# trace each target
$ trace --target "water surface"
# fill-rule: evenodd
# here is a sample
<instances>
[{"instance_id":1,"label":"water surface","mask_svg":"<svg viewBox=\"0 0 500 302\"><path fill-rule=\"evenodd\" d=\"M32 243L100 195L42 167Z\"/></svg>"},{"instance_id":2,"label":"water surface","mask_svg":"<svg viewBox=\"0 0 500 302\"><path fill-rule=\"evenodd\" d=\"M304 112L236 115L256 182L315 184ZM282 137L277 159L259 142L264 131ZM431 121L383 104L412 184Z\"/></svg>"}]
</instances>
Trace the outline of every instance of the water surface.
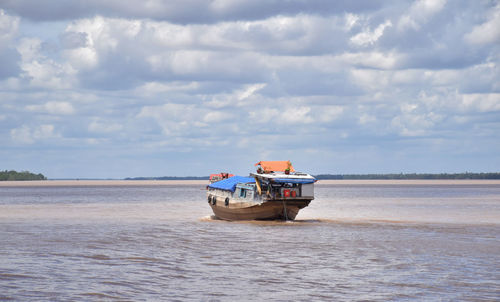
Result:
<instances>
[{"instance_id":1,"label":"water surface","mask_svg":"<svg viewBox=\"0 0 500 302\"><path fill-rule=\"evenodd\" d=\"M310 206L301 211L294 222L227 222L213 219L206 199L203 185L176 185L0 187L0 300L45 300L56 301L79 300L204 300L222 301L245 300L288 300L385 301L389 300L444 301L498 301L500 296L500 185L317 185L315 199Z\"/></svg>"}]
</instances>

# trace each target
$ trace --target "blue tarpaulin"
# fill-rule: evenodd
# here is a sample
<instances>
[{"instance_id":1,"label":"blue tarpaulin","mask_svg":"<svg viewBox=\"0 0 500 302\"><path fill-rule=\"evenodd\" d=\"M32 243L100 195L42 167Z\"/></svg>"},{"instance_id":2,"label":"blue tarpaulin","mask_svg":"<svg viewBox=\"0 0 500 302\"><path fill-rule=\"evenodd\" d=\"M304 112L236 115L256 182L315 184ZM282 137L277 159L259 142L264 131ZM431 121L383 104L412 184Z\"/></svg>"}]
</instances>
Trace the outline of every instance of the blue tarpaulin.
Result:
<instances>
[{"instance_id":1,"label":"blue tarpaulin","mask_svg":"<svg viewBox=\"0 0 500 302\"><path fill-rule=\"evenodd\" d=\"M310 184L315 182L315 179L302 179L294 178L296 179L288 178L276 178L272 180L276 183L283 183L302 184Z\"/></svg>"},{"instance_id":2,"label":"blue tarpaulin","mask_svg":"<svg viewBox=\"0 0 500 302\"><path fill-rule=\"evenodd\" d=\"M255 179L252 177L234 176L229 178L218 181L209 185L208 187L211 188L216 189L227 190L233 192L234 192L237 184L240 183L255 183Z\"/></svg>"}]
</instances>

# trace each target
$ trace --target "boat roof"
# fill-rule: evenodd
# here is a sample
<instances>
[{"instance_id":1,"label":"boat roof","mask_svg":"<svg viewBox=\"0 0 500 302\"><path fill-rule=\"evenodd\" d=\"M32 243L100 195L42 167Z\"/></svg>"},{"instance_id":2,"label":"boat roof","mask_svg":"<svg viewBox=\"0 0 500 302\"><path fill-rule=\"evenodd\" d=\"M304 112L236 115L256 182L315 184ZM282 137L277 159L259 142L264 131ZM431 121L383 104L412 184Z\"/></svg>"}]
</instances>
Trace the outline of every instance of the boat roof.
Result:
<instances>
[{"instance_id":1,"label":"boat roof","mask_svg":"<svg viewBox=\"0 0 500 302\"><path fill-rule=\"evenodd\" d=\"M295 173L288 174L277 172L273 172L275 173L250 173L250 175L255 177L262 178L272 179L273 181L280 182L286 182L287 179L291 182L293 182L289 180L311 180L315 181L316 179L312 176L306 173L295 172Z\"/></svg>"},{"instance_id":2,"label":"boat roof","mask_svg":"<svg viewBox=\"0 0 500 302\"><path fill-rule=\"evenodd\" d=\"M208 185L209 188L218 189L234 192L237 184L240 183L255 183L255 178L251 177L235 176L233 176L226 179L221 180Z\"/></svg>"},{"instance_id":3,"label":"boat roof","mask_svg":"<svg viewBox=\"0 0 500 302\"><path fill-rule=\"evenodd\" d=\"M295 171L290 161L261 161L257 163L256 162L255 166L260 166L265 171L269 172L276 171L280 171L284 172L287 168L291 171L289 172L294 172Z\"/></svg>"}]
</instances>

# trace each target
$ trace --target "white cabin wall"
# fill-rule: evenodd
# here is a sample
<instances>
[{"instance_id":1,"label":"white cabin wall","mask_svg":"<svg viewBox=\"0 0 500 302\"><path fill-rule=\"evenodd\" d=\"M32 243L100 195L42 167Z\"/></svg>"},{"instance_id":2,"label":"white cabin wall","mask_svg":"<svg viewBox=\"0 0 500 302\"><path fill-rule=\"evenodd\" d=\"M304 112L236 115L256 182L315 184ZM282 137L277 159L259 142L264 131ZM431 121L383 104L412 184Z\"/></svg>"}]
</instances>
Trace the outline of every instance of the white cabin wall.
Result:
<instances>
[{"instance_id":1,"label":"white cabin wall","mask_svg":"<svg viewBox=\"0 0 500 302\"><path fill-rule=\"evenodd\" d=\"M313 197L314 195L314 184L302 184L302 197L309 197L309 196Z\"/></svg>"}]
</instances>

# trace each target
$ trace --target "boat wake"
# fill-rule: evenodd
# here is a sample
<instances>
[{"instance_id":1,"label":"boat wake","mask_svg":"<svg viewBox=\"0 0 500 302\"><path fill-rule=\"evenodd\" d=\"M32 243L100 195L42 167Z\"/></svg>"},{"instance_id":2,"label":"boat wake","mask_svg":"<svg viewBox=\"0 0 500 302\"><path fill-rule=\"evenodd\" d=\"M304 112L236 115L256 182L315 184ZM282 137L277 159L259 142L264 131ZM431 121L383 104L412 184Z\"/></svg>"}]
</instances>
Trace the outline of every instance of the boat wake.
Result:
<instances>
[{"instance_id":1,"label":"boat wake","mask_svg":"<svg viewBox=\"0 0 500 302\"><path fill-rule=\"evenodd\" d=\"M325 222L325 221L317 219L306 219L302 220L298 219L294 220L240 220L233 220L233 221L221 219L214 215L209 215L199 218L199 221L204 222L219 222L235 224L242 224L265 225L295 225L297 226L302 225L315 224Z\"/></svg>"},{"instance_id":2,"label":"boat wake","mask_svg":"<svg viewBox=\"0 0 500 302\"><path fill-rule=\"evenodd\" d=\"M225 221L218 218L214 215L209 215L199 218L199 221Z\"/></svg>"},{"instance_id":3,"label":"boat wake","mask_svg":"<svg viewBox=\"0 0 500 302\"><path fill-rule=\"evenodd\" d=\"M235 224L247 224L268 226L269 225L276 225L281 226L285 225L296 226L301 226L323 224L335 224L339 225L348 224L357 224L361 225L372 224L415 224L415 221L390 220L382 219L332 219L322 218L314 219L310 218L290 220L236 220L232 221L220 219L213 215L209 215L199 218L199 221L204 222L219 222Z\"/></svg>"}]
</instances>

